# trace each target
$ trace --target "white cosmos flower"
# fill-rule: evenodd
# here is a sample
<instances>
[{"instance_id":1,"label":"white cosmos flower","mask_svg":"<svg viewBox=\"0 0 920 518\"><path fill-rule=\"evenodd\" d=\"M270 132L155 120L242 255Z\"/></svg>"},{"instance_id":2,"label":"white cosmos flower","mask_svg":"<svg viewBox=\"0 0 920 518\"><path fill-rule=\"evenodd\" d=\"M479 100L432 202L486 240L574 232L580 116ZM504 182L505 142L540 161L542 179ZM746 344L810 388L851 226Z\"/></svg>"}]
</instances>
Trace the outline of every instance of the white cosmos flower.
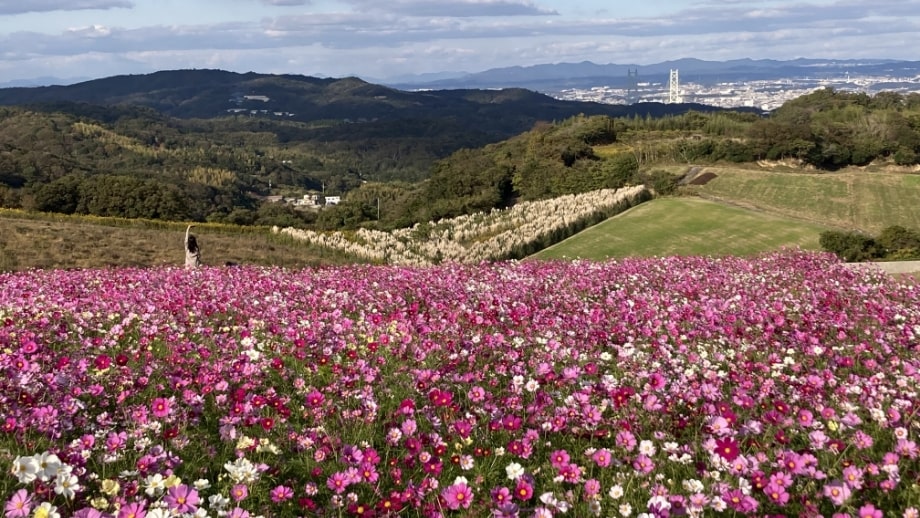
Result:
<instances>
[{"instance_id":1,"label":"white cosmos flower","mask_svg":"<svg viewBox=\"0 0 920 518\"><path fill-rule=\"evenodd\" d=\"M76 475L72 474L69 470L61 470L56 476L54 491L69 500L73 499L76 491L80 490L79 480Z\"/></svg>"},{"instance_id":2,"label":"white cosmos flower","mask_svg":"<svg viewBox=\"0 0 920 518\"><path fill-rule=\"evenodd\" d=\"M170 518L171 515L169 510L161 508L154 508L156 509L151 509L147 511L146 516L148 518Z\"/></svg>"},{"instance_id":3,"label":"white cosmos flower","mask_svg":"<svg viewBox=\"0 0 920 518\"><path fill-rule=\"evenodd\" d=\"M639 445L639 451L640 453L650 457L654 456L657 450L652 441L648 440L642 440Z\"/></svg>"},{"instance_id":4,"label":"white cosmos flower","mask_svg":"<svg viewBox=\"0 0 920 518\"><path fill-rule=\"evenodd\" d=\"M522 476L525 472L522 466L519 463L513 462L506 467L506 471L507 477L511 480L516 480Z\"/></svg>"},{"instance_id":5,"label":"white cosmos flower","mask_svg":"<svg viewBox=\"0 0 920 518\"><path fill-rule=\"evenodd\" d=\"M225 463L224 467L228 472L232 482L248 484L253 482L257 479L259 474L257 468L248 460L244 456L236 459L231 463Z\"/></svg>"},{"instance_id":6,"label":"white cosmos flower","mask_svg":"<svg viewBox=\"0 0 920 518\"><path fill-rule=\"evenodd\" d=\"M211 510L220 511L226 509L230 502L229 498L226 497L220 494L215 494L208 497L209 507Z\"/></svg>"},{"instance_id":7,"label":"white cosmos flower","mask_svg":"<svg viewBox=\"0 0 920 518\"><path fill-rule=\"evenodd\" d=\"M26 484L30 483L36 479L40 470L40 467L37 459L31 456L18 456L13 461L11 472L12 475L16 476L20 484Z\"/></svg>"},{"instance_id":8,"label":"white cosmos flower","mask_svg":"<svg viewBox=\"0 0 920 518\"><path fill-rule=\"evenodd\" d=\"M165 489L165 481L161 473L156 473L148 476L146 479L146 484L145 493L150 496L160 495Z\"/></svg>"},{"instance_id":9,"label":"white cosmos flower","mask_svg":"<svg viewBox=\"0 0 920 518\"><path fill-rule=\"evenodd\" d=\"M44 452L37 459L41 471L39 474L39 478L43 481L48 481L56 477L59 471L62 467L62 463L60 459L56 454L48 452Z\"/></svg>"}]
</instances>

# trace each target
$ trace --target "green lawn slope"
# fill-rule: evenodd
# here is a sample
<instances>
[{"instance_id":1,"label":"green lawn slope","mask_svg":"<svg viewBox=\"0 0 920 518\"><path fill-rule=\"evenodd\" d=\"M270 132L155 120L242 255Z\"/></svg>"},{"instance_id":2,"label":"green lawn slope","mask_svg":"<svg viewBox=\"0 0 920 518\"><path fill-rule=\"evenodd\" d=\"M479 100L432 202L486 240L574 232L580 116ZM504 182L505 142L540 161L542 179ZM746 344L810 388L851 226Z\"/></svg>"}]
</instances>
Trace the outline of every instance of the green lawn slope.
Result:
<instances>
[{"instance_id":1,"label":"green lawn slope","mask_svg":"<svg viewBox=\"0 0 920 518\"><path fill-rule=\"evenodd\" d=\"M704 185L692 187L697 194L706 198L761 210L771 213L801 219L836 228L861 231L875 235L888 226L899 225L909 228L920 228L920 175L916 174L849 169L838 172L776 172L735 168L708 167L704 170L715 173L716 177Z\"/></svg>"},{"instance_id":2,"label":"green lawn slope","mask_svg":"<svg viewBox=\"0 0 920 518\"><path fill-rule=\"evenodd\" d=\"M598 260L610 258L682 255L751 255L787 247L819 250L818 235L828 227L697 198L679 197L652 200L609 219L531 257L538 259L580 258Z\"/></svg>"}]
</instances>

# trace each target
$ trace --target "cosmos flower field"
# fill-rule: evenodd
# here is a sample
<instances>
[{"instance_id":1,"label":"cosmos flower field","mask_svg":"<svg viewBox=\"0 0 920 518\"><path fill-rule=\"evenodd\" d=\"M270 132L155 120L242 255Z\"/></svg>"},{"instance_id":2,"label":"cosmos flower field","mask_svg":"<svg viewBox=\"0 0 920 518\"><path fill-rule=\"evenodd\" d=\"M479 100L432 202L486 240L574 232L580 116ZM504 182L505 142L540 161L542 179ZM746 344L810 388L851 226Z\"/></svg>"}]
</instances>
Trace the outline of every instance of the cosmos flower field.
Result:
<instances>
[{"instance_id":1,"label":"cosmos flower field","mask_svg":"<svg viewBox=\"0 0 920 518\"><path fill-rule=\"evenodd\" d=\"M522 517L573 516L916 516L920 503L918 388L920 381L920 287L876 272L850 270L829 255L787 251L750 259L663 258L594 262L515 262L427 267L353 266L298 271L247 267L32 271L0 275L0 489L5 517L325 516Z\"/></svg>"}]
</instances>

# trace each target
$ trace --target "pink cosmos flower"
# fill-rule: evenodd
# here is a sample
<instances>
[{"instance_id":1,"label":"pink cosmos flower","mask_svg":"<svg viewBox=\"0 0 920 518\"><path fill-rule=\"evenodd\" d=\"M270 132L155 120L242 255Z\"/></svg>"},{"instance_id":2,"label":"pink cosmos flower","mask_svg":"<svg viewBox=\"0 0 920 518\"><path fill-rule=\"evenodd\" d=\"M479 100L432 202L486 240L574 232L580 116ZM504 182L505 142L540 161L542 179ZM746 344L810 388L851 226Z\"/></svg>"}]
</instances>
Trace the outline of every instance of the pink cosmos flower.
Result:
<instances>
[{"instance_id":1,"label":"pink cosmos flower","mask_svg":"<svg viewBox=\"0 0 920 518\"><path fill-rule=\"evenodd\" d=\"M709 430L712 434L720 436L725 435L731 433L731 428L728 420L721 416L717 416L712 418L709 424Z\"/></svg>"},{"instance_id":2,"label":"pink cosmos flower","mask_svg":"<svg viewBox=\"0 0 920 518\"><path fill-rule=\"evenodd\" d=\"M774 482L772 482L764 488L764 492L772 503L781 507L786 505L790 499L790 495L786 490L786 488Z\"/></svg>"},{"instance_id":3,"label":"pink cosmos flower","mask_svg":"<svg viewBox=\"0 0 920 518\"><path fill-rule=\"evenodd\" d=\"M358 470L362 481L372 484L376 483L379 478L379 475L374 465L368 462L363 462Z\"/></svg>"},{"instance_id":4,"label":"pink cosmos flower","mask_svg":"<svg viewBox=\"0 0 920 518\"><path fill-rule=\"evenodd\" d=\"M598 450L592 455L592 459L599 467L603 468L607 467L611 464L612 460L612 456L609 450L603 448Z\"/></svg>"},{"instance_id":5,"label":"pink cosmos flower","mask_svg":"<svg viewBox=\"0 0 920 518\"><path fill-rule=\"evenodd\" d=\"M327 487L332 490L337 494L342 494L350 483L348 475L343 472L335 472L327 480Z\"/></svg>"},{"instance_id":6,"label":"pink cosmos flower","mask_svg":"<svg viewBox=\"0 0 920 518\"><path fill-rule=\"evenodd\" d=\"M813 449L818 450L823 449L828 440L827 434L820 430L816 430L809 433L809 438Z\"/></svg>"},{"instance_id":7,"label":"pink cosmos flower","mask_svg":"<svg viewBox=\"0 0 920 518\"><path fill-rule=\"evenodd\" d=\"M570 456L566 450L557 450L550 454L550 459L552 466L558 469L563 466L568 464L570 460Z\"/></svg>"},{"instance_id":8,"label":"pink cosmos flower","mask_svg":"<svg viewBox=\"0 0 920 518\"><path fill-rule=\"evenodd\" d=\"M231 489L230 494L234 501L239 502L245 499L248 495L248 487L243 484L236 484Z\"/></svg>"},{"instance_id":9,"label":"pink cosmos flower","mask_svg":"<svg viewBox=\"0 0 920 518\"><path fill-rule=\"evenodd\" d=\"M514 494L517 499L522 501L526 501L530 499L533 495L533 489L532 485L522 478L520 478L515 488Z\"/></svg>"},{"instance_id":10,"label":"pink cosmos flower","mask_svg":"<svg viewBox=\"0 0 920 518\"><path fill-rule=\"evenodd\" d=\"M844 504L851 494L851 489L847 485L840 481L835 481L825 485L823 489L823 495L831 500L834 505L839 506Z\"/></svg>"},{"instance_id":11,"label":"pink cosmos flower","mask_svg":"<svg viewBox=\"0 0 920 518\"><path fill-rule=\"evenodd\" d=\"M9 501L5 504L6 518L25 518L30 515L32 501L31 500L31 496L26 489L20 489L13 494Z\"/></svg>"},{"instance_id":12,"label":"pink cosmos flower","mask_svg":"<svg viewBox=\"0 0 920 518\"><path fill-rule=\"evenodd\" d=\"M634 468L637 472L646 474L651 472L655 466L654 462L647 456L643 454L638 455L632 464Z\"/></svg>"},{"instance_id":13,"label":"pink cosmos flower","mask_svg":"<svg viewBox=\"0 0 920 518\"><path fill-rule=\"evenodd\" d=\"M200 500L197 490L185 484L180 484L169 488L164 498L164 500L170 508L181 513L194 513L197 509L197 505Z\"/></svg>"},{"instance_id":14,"label":"pink cosmos flower","mask_svg":"<svg viewBox=\"0 0 920 518\"><path fill-rule=\"evenodd\" d=\"M722 438L716 439L716 443L715 452L721 457L727 461L730 462L734 461L739 456L740 452L737 441L729 437L727 438Z\"/></svg>"},{"instance_id":15,"label":"pink cosmos flower","mask_svg":"<svg viewBox=\"0 0 920 518\"><path fill-rule=\"evenodd\" d=\"M873 438L869 435L865 433L861 430L857 430L854 436L854 444L856 448L861 450L871 448L874 442Z\"/></svg>"},{"instance_id":16,"label":"pink cosmos flower","mask_svg":"<svg viewBox=\"0 0 920 518\"><path fill-rule=\"evenodd\" d=\"M476 403L480 402L485 400L486 394L486 390L479 386L474 386L468 391L467 395L471 402Z\"/></svg>"},{"instance_id":17,"label":"pink cosmos flower","mask_svg":"<svg viewBox=\"0 0 920 518\"><path fill-rule=\"evenodd\" d=\"M229 518L250 518L250 513L242 508L236 507L230 511L230 513L226 516Z\"/></svg>"},{"instance_id":18,"label":"pink cosmos flower","mask_svg":"<svg viewBox=\"0 0 920 518\"><path fill-rule=\"evenodd\" d=\"M758 504L757 500L750 496L745 494L739 489L732 489L723 492L721 496L722 500L733 510L743 513L750 513L754 511L758 508Z\"/></svg>"},{"instance_id":19,"label":"pink cosmos flower","mask_svg":"<svg viewBox=\"0 0 920 518\"><path fill-rule=\"evenodd\" d=\"M910 440L904 439L899 439L896 444L895 449L896 452L901 455L911 459L916 459L920 450L915 442Z\"/></svg>"},{"instance_id":20,"label":"pink cosmos flower","mask_svg":"<svg viewBox=\"0 0 920 518\"><path fill-rule=\"evenodd\" d=\"M632 451L637 444L636 438L631 432L623 430L618 432L616 436L615 442L617 446L622 448L628 451Z\"/></svg>"},{"instance_id":21,"label":"pink cosmos flower","mask_svg":"<svg viewBox=\"0 0 920 518\"><path fill-rule=\"evenodd\" d=\"M441 496L444 498L445 504L450 510L456 510L462 507L465 509L469 507L473 499L473 495L471 489L464 483L449 485L441 492Z\"/></svg>"},{"instance_id":22,"label":"pink cosmos flower","mask_svg":"<svg viewBox=\"0 0 920 518\"><path fill-rule=\"evenodd\" d=\"M883 518L883 512L875 508L873 504L869 503L864 505L859 509L858 514L858 518Z\"/></svg>"},{"instance_id":23,"label":"pink cosmos flower","mask_svg":"<svg viewBox=\"0 0 920 518\"><path fill-rule=\"evenodd\" d=\"M794 482L792 477L788 474L782 471L778 471L770 475L768 482L774 484L778 485L784 488L790 487Z\"/></svg>"},{"instance_id":24,"label":"pink cosmos flower","mask_svg":"<svg viewBox=\"0 0 920 518\"><path fill-rule=\"evenodd\" d=\"M802 474L805 464L798 453L788 451L783 454L782 463L784 468L793 474L798 475Z\"/></svg>"},{"instance_id":25,"label":"pink cosmos flower","mask_svg":"<svg viewBox=\"0 0 920 518\"><path fill-rule=\"evenodd\" d=\"M800 409L797 414L797 420L800 425L806 428L810 427L813 423L814 415L810 410L806 409Z\"/></svg>"},{"instance_id":26,"label":"pink cosmos flower","mask_svg":"<svg viewBox=\"0 0 920 518\"><path fill-rule=\"evenodd\" d=\"M153 399L151 403L151 411L155 417L162 418L166 417L170 414L171 410L171 402L168 398L158 397Z\"/></svg>"},{"instance_id":27,"label":"pink cosmos flower","mask_svg":"<svg viewBox=\"0 0 920 518\"><path fill-rule=\"evenodd\" d=\"M453 400L453 395L451 392L434 389L428 393L428 397L432 404L439 407L445 407L451 405Z\"/></svg>"},{"instance_id":28,"label":"pink cosmos flower","mask_svg":"<svg viewBox=\"0 0 920 518\"><path fill-rule=\"evenodd\" d=\"M576 483L582 480L582 471L581 467L574 463L572 463L567 465L563 466L559 469L559 474L563 477L566 482L572 483Z\"/></svg>"},{"instance_id":29,"label":"pink cosmos flower","mask_svg":"<svg viewBox=\"0 0 920 518\"><path fill-rule=\"evenodd\" d=\"M493 501L500 507L504 504L508 503L511 499L511 494L510 490L506 487L500 487L498 488L494 488L490 493Z\"/></svg>"},{"instance_id":30,"label":"pink cosmos flower","mask_svg":"<svg viewBox=\"0 0 920 518\"><path fill-rule=\"evenodd\" d=\"M863 487L863 471L855 466L851 465L843 469L843 481L852 489L857 490Z\"/></svg>"},{"instance_id":31,"label":"pink cosmos flower","mask_svg":"<svg viewBox=\"0 0 920 518\"><path fill-rule=\"evenodd\" d=\"M293 489L289 487L283 485L279 485L270 491L270 497L273 502L278 503L286 501L292 498L294 495Z\"/></svg>"},{"instance_id":32,"label":"pink cosmos flower","mask_svg":"<svg viewBox=\"0 0 920 518\"><path fill-rule=\"evenodd\" d=\"M145 504L141 502L133 502L121 507L118 512L117 518L145 518L146 516Z\"/></svg>"},{"instance_id":33,"label":"pink cosmos flower","mask_svg":"<svg viewBox=\"0 0 920 518\"><path fill-rule=\"evenodd\" d=\"M585 497L590 498L596 497L599 493L601 488L600 482L595 479L590 479L584 482L584 493Z\"/></svg>"},{"instance_id":34,"label":"pink cosmos flower","mask_svg":"<svg viewBox=\"0 0 920 518\"><path fill-rule=\"evenodd\" d=\"M306 396L306 402L308 406L312 408L316 408L322 405L325 399L323 394L317 390L313 388Z\"/></svg>"}]
</instances>

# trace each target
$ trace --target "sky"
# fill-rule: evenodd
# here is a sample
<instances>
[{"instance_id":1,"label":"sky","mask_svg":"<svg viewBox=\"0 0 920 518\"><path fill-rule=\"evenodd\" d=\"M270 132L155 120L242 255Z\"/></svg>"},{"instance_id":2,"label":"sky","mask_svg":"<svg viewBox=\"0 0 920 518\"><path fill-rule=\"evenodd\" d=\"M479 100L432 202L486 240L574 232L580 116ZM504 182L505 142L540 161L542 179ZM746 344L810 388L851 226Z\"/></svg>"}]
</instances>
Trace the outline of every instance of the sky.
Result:
<instances>
[{"instance_id":1,"label":"sky","mask_svg":"<svg viewBox=\"0 0 920 518\"><path fill-rule=\"evenodd\" d=\"M70 80L178 69L220 69L240 72L287 73L326 77L356 76L370 80L394 80L406 75L451 72L477 72L493 68L582 61L643 65L684 58L723 60L742 58L788 60L802 57L833 59L866 58L920 60L920 0L302 0L0 0L0 83L46 77Z\"/></svg>"}]
</instances>

